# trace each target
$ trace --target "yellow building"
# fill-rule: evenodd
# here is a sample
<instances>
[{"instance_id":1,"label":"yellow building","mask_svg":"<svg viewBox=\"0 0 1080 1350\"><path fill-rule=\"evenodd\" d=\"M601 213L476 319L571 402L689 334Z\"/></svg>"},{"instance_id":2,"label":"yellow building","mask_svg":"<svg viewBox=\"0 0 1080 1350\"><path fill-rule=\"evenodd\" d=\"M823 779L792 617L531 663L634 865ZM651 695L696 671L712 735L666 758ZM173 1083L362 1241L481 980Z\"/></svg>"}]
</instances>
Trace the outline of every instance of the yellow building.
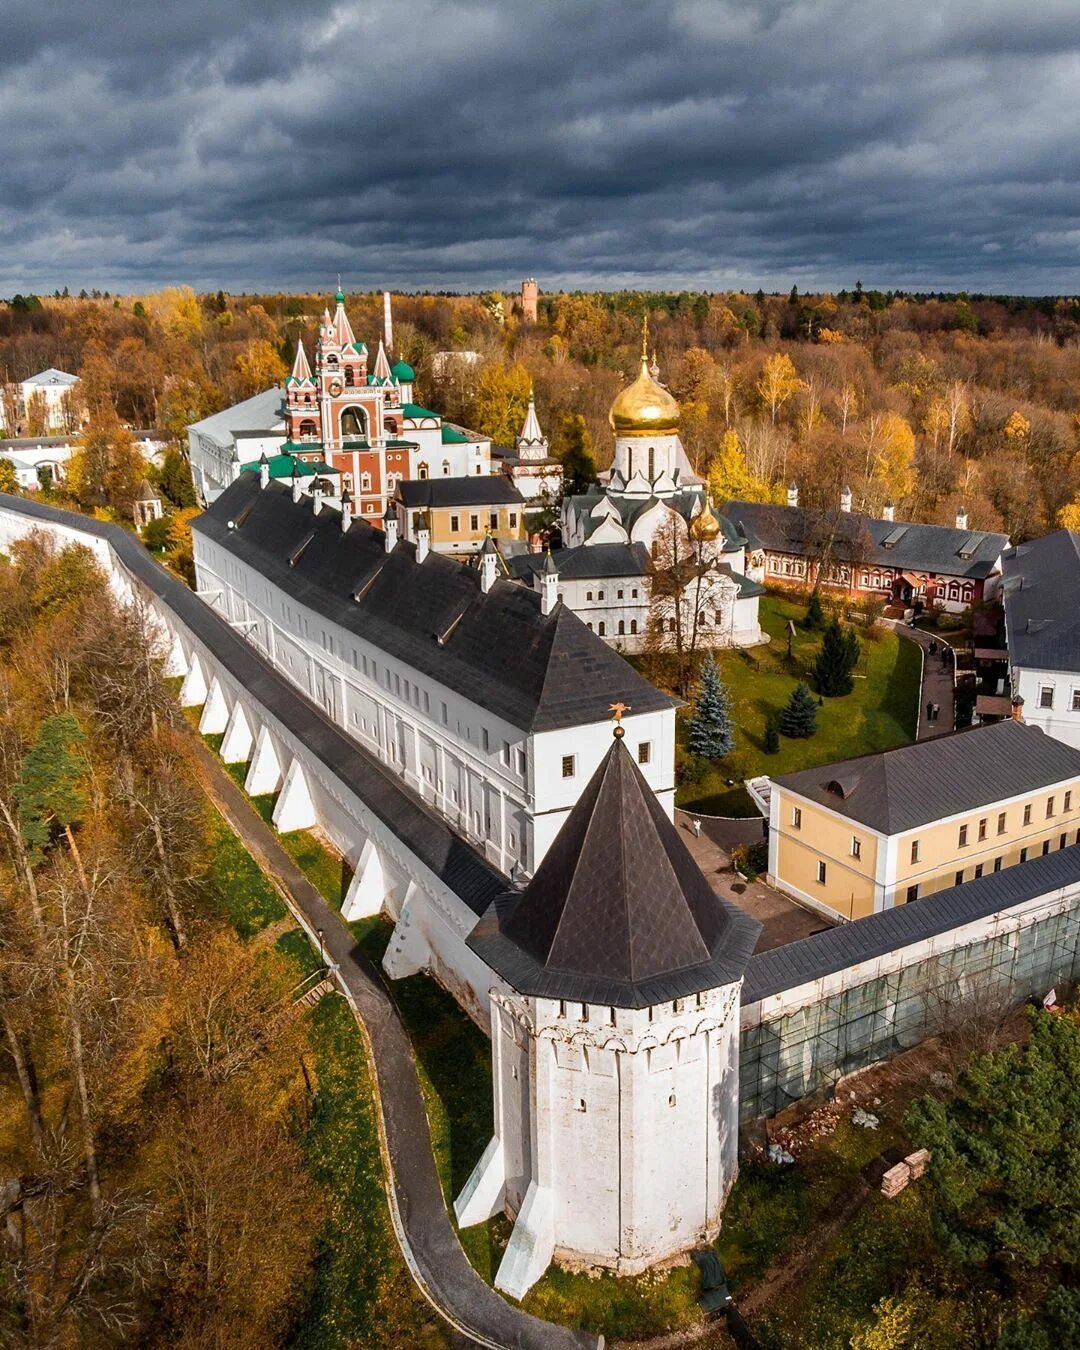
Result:
<instances>
[{"instance_id":1,"label":"yellow building","mask_svg":"<svg viewBox=\"0 0 1080 1350\"><path fill-rule=\"evenodd\" d=\"M415 542L420 520L425 518L429 532L429 546L433 551L452 554L471 554L479 551L487 536L499 541L525 540L525 502L520 492L507 476L501 474L400 481L396 486L393 507L397 514L401 538Z\"/></svg>"},{"instance_id":2,"label":"yellow building","mask_svg":"<svg viewBox=\"0 0 1080 1350\"><path fill-rule=\"evenodd\" d=\"M1080 752L1017 720L1008 721L778 777L772 781L770 801L769 881L790 895L833 916L854 920L1080 842Z\"/></svg>"}]
</instances>

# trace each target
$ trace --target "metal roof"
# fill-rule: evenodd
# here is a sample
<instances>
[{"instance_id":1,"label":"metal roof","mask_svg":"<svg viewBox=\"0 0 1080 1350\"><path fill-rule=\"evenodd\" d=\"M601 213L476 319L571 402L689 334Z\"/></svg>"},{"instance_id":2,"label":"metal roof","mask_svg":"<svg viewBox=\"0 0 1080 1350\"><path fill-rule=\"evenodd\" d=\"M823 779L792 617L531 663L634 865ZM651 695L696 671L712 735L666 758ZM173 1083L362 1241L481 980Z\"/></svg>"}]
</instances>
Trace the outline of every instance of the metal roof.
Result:
<instances>
[{"instance_id":1,"label":"metal roof","mask_svg":"<svg viewBox=\"0 0 1080 1350\"><path fill-rule=\"evenodd\" d=\"M542 614L539 594L515 582L499 579L485 596L477 572L433 551L418 565L414 545L403 540L387 555L384 532L355 517L348 532L341 532L339 512L325 504L316 518L309 497L296 504L280 481L260 490L258 474L244 473L191 525L303 605L522 730L537 732L606 721L613 698L632 704L635 713L673 708L676 702L656 689L561 603L548 617ZM301 557L290 567L289 557L307 540Z\"/></svg>"},{"instance_id":2,"label":"metal roof","mask_svg":"<svg viewBox=\"0 0 1080 1350\"><path fill-rule=\"evenodd\" d=\"M762 925L718 896L703 875L623 743L617 735L525 889L500 896L471 933L467 944L521 993L626 1007L643 1007L739 980Z\"/></svg>"},{"instance_id":3,"label":"metal roof","mask_svg":"<svg viewBox=\"0 0 1080 1350\"><path fill-rule=\"evenodd\" d=\"M1067 530L1060 530L1011 549L1003 557L1003 600L1009 656L1012 665L1039 669L1080 672L1080 605L1076 602L1080 588L1080 534Z\"/></svg>"},{"instance_id":4,"label":"metal roof","mask_svg":"<svg viewBox=\"0 0 1080 1350\"><path fill-rule=\"evenodd\" d=\"M778 776L775 783L889 836L1080 777L1080 751L1044 733L1040 727L1009 720L934 738L910 745Z\"/></svg>"},{"instance_id":5,"label":"metal roof","mask_svg":"<svg viewBox=\"0 0 1080 1350\"><path fill-rule=\"evenodd\" d=\"M770 551L803 556L821 555L829 550L837 560L980 580L992 574L1009 542L1006 535L912 522L889 522L854 512L826 512L783 505L729 500L720 512L754 545Z\"/></svg>"},{"instance_id":6,"label":"metal roof","mask_svg":"<svg viewBox=\"0 0 1080 1350\"><path fill-rule=\"evenodd\" d=\"M503 505L524 506L524 500L520 492L504 474L470 475L399 481L394 495L408 508L440 508Z\"/></svg>"},{"instance_id":7,"label":"metal roof","mask_svg":"<svg viewBox=\"0 0 1080 1350\"><path fill-rule=\"evenodd\" d=\"M748 964L742 992L744 1006L933 937L1080 882L1080 846L1074 845L930 895L926 897L752 956Z\"/></svg>"},{"instance_id":8,"label":"metal roof","mask_svg":"<svg viewBox=\"0 0 1080 1350\"><path fill-rule=\"evenodd\" d=\"M224 447L229 446L239 432L261 432L270 434L283 428L283 394L280 387L274 387L190 425L188 429L208 437Z\"/></svg>"}]
</instances>

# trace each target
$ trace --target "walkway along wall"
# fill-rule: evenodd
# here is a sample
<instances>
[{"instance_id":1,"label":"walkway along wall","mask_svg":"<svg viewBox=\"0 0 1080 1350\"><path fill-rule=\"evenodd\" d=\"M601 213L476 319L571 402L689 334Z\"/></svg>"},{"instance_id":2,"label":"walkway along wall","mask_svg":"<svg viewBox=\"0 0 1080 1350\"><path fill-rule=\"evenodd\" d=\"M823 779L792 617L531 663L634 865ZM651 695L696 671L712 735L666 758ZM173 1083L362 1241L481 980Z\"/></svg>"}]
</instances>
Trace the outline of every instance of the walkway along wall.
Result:
<instances>
[{"instance_id":1,"label":"walkway along wall","mask_svg":"<svg viewBox=\"0 0 1080 1350\"><path fill-rule=\"evenodd\" d=\"M261 658L237 629L150 557L140 542L124 528L0 493L0 548L38 528L63 545L77 542L91 549L120 596L146 602L158 620L168 657L166 673L181 678L180 703L201 708L200 731L223 734L222 757L228 762L249 764L245 786L251 795L276 794L273 822L281 831L318 826L346 859L354 874L342 910L347 920L385 912L396 924L384 964L393 979L427 968L486 1031L489 1023L489 992L497 977L466 947L465 938L506 879L388 770L332 723L317 706Z\"/></svg>"},{"instance_id":2,"label":"walkway along wall","mask_svg":"<svg viewBox=\"0 0 1080 1350\"><path fill-rule=\"evenodd\" d=\"M740 1049L740 1120L744 1125L761 1116L770 1116L807 1095L826 1088L842 1076L908 1049L973 1012L987 1015L1080 975L1080 845L1074 845L1012 868L752 957L743 986Z\"/></svg>"}]
</instances>

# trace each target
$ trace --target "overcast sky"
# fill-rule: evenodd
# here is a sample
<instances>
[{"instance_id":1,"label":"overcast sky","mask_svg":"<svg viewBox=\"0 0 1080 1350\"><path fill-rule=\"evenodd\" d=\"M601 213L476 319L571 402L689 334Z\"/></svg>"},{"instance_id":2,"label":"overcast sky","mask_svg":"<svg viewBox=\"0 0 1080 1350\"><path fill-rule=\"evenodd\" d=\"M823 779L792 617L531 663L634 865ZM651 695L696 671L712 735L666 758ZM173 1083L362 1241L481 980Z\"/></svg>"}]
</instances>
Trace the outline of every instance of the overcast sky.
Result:
<instances>
[{"instance_id":1,"label":"overcast sky","mask_svg":"<svg viewBox=\"0 0 1080 1350\"><path fill-rule=\"evenodd\" d=\"M230 289L330 287L338 271L351 288L506 287L533 273L543 285L783 289L867 285L1049 293L1080 291L1080 14L1076 0L482 0L2 0L3 77L0 81L0 295L66 286L128 291L171 283Z\"/></svg>"}]
</instances>

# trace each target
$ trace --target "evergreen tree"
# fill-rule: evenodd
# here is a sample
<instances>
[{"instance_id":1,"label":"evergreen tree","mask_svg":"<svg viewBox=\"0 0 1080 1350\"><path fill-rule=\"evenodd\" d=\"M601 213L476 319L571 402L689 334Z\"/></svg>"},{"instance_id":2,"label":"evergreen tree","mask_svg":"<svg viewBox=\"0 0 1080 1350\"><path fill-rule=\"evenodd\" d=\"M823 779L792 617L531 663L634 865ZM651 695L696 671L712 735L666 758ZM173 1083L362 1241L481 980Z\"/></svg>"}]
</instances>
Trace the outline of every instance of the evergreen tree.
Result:
<instances>
[{"instance_id":1,"label":"evergreen tree","mask_svg":"<svg viewBox=\"0 0 1080 1350\"><path fill-rule=\"evenodd\" d=\"M810 596L804 620L804 628L812 630L821 629L824 625L824 615L819 591L816 586Z\"/></svg>"},{"instance_id":2,"label":"evergreen tree","mask_svg":"<svg viewBox=\"0 0 1080 1350\"><path fill-rule=\"evenodd\" d=\"M566 495L580 494L588 490L596 478L596 465L593 455L591 438L583 414L564 414L561 430L560 444L556 451L562 463Z\"/></svg>"},{"instance_id":3,"label":"evergreen tree","mask_svg":"<svg viewBox=\"0 0 1080 1350\"><path fill-rule=\"evenodd\" d=\"M780 716L774 711L770 711L766 719L764 734L764 751L768 754L778 753L780 746Z\"/></svg>"},{"instance_id":4,"label":"evergreen tree","mask_svg":"<svg viewBox=\"0 0 1080 1350\"><path fill-rule=\"evenodd\" d=\"M823 696L836 697L850 694L854 684L853 673L859 658L860 646L857 636L852 628L843 628L835 616L828 625L815 663L814 674L818 689Z\"/></svg>"},{"instance_id":5,"label":"evergreen tree","mask_svg":"<svg viewBox=\"0 0 1080 1350\"><path fill-rule=\"evenodd\" d=\"M783 735L793 739L806 739L812 736L816 730L817 709L812 694L805 683L799 683L794 690L788 703L780 715L779 728Z\"/></svg>"},{"instance_id":6,"label":"evergreen tree","mask_svg":"<svg viewBox=\"0 0 1080 1350\"><path fill-rule=\"evenodd\" d=\"M703 665L698 694L688 728L688 747L694 755L712 759L719 758L729 753L734 745L733 729L730 717L730 696L720 677L713 656L710 654Z\"/></svg>"}]
</instances>

